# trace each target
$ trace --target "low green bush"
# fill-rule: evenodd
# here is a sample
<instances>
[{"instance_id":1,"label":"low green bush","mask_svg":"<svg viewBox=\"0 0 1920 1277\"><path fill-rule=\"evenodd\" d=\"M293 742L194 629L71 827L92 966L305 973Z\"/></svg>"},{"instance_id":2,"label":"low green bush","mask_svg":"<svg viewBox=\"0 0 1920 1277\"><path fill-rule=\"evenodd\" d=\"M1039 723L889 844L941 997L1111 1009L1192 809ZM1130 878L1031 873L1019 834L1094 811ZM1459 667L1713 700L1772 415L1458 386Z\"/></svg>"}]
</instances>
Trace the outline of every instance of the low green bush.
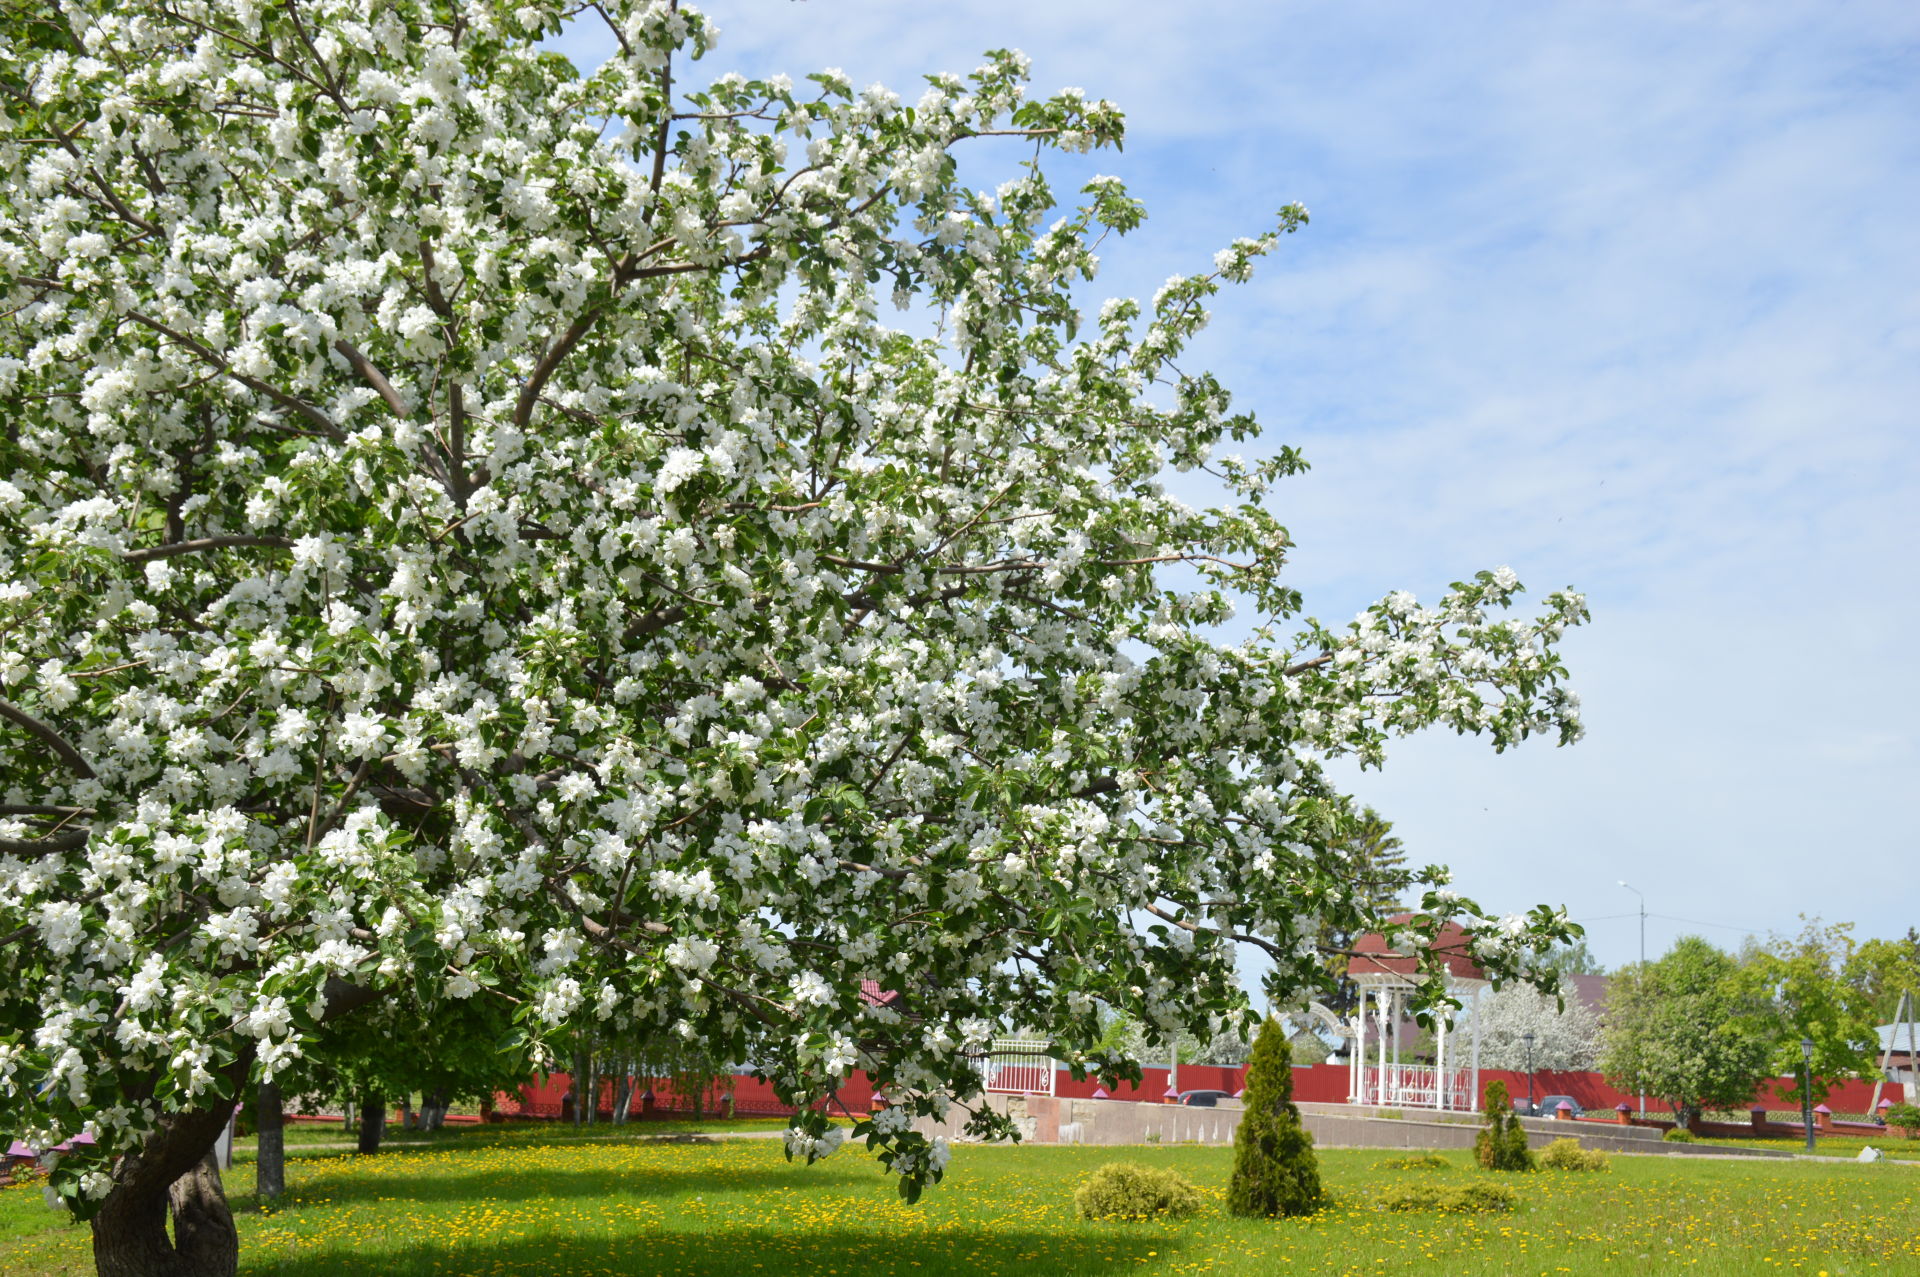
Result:
<instances>
[{"instance_id":1,"label":"low green bush","mask_svg":"<svg viewBox=\"0 0 1920 1277\"><path fill-rule=\"evenodd\" d=\"M1676 1127L1666 1131L1662 1137L1664 1141L1678 1143L1695 1143L1695 1138L1691 1132L1682 1127Z\"/></svg>"},{"instance_id":2,"label":"low green bush","mask_svg":"<svg viewBox=\"0 0 1920 1277\"><path fill-rule=\"evenodd\" d=\"M1552 1141L1539 1157L1543 1166L1559 1170L1604 1172L1611 1170L1610 1157L1603 1150L1583 1148L1576 1139L1561 1138Z\"/></svg>"},{"instance_id":3,"label":"low green bush","mask_svg":"<svg viewBox=\"0 0 1920 1277\"><path fill-rule=\"evenodd\" d=\"M1090 1220L1139 1220L1156 1218L1181 1219L1197 1213L1203 1201L1196 1186L1175 1172L1125 1161L1103 1165L1075 1190L1074 1199L1079 1218Z\"/></svg>"},{"instance_id":4,"label":"low green bush","mask_svg":"<svg viewBox=\"0 0 1920 1277\"><path fill-rule=\"evenodd\" d=\"M1512 1211L1518 1203L1518 1195L1511 1188L1482 1179L1462 1184L1413 1183L1388 1189L1378 1199L1380 1210L1399 1212L1495 1213Z\"/></svg>"},{"instance_id":5,"label":"low green bush","mask_svg":"<svg viewBox=\"0 0 1920 1277\"><path fill-rule=\"evenodd\" d=\"M1376 1169L1389 1170L1450 1170L1453 1164L1439 1154L1427 1153L1386 1159L1376 1164Z\"/></svg>"},{"instance_id":6,"label":"low green bush","mask_svg":"<svg viewBox=\"0 0 1920 1277\"><path fill-rule=\"evenodd\" d=\"M1910 1103L1902 1103L1890 1107L1886 1110L1885 1119L1889 1127L1905 1127L1907 1138L1920 1138L1920 1106Z\"/></svg>"}]
</instances>

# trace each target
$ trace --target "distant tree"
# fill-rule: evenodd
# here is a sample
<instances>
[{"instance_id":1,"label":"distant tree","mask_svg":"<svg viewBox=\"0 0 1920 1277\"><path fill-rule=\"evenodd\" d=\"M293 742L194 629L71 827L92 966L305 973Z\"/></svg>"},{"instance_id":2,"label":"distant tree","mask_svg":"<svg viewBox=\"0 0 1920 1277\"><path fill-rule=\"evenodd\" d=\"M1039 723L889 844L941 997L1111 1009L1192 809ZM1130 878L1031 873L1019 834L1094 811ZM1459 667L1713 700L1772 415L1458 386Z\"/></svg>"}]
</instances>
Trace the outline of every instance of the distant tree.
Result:
<instances>
[{"instance_id":1,"label":"distant tree","mask_svg":"<svg viewBox=\"0 0 1920 1277\"><path fill-rule=\"evenodd\" d=\"M1846 979L1864 993L1872 1009L1877 1023L1887 1022L1896 1012L1904 991L1920 995L1920 930L1910 927L1904 936L1892 939L1872 939L1859 943L1846 965Z\"/></svg>"},{"instance_id":2,"label":"distant tree","mask_svg":"<svg viewBox=\"0 0 1920 1277\"><path fill-rule=\"evenodd\" d=\"M1572 975L1605 975L1605 967L1592 953L1586 939L1580 938L1567 943L1556 945L1540 960L1540 968L1562 977Z\"/></svg>"},{"instance_id":3,"label":"distant tree","mask_svg":"<svg viewBox=\"0 0 1920 1277\"><path fill-rule=\"evenodd\" d=\"M1254 1045L1246 1082L1243 1116L1235 1132L1235 1162L1228 1193L1229 1210L1236 1216L1265 1218L1305 1215L1318 1211L1325 1199L1310 1133L1305 1129L1292 1097L1291 1057L1286 1027L1271 1017L1262 1026Z\"/></svg>"},{"instance_id":4,"label":"distant tree","mask_svg":"<svg viewBox=\"0 0 1920 1277\"><path fill-rule=\"evenodd\" d=\"M1601 1067L1612 1082L1624 1089L1640 1088L1667 1102L1684 1125L1690 1125L1704 1109L1731 1108L1747 1104L1760 1080L1769 1075L1776 1035L1760 1027L1764 1000L1758 997L1732 957L1699 937L1683 937L1663 959L1616 975L1609 988Z\"/></svg>"},{"instance_id":5,"label":"distant tree","mask_svg":"<svg viewBox=\"0 0 1920 1277\"><path fill-rule=\"evenodd\" d=\"M1754 1031L1767 1037L1771 1046L1771 1073L1799 1078L1805 1064L1801 1041L1813 1043L1812 1091L1815 1102L1825 1099L1834 1080L1867 1075L1874 1069L1877 1041L1874 1000L1868 991L1846 977L1856 965L1857 944L1852 940L1850 923L1823 925L1818 918L1803 918L1803 931L1796 937L1775 935L1746 955L1741 968L1742 979L1756 1001ZM1798 1098L1799 1082L1788 1093Z\"/></svg>"},{"instance_id":6,"label":"distant tree","mask_svg":"<svg viewBox=\"0 0 1920 1277\"><path fill-rule=\"evenodd\" d=\"M1478 1012L1480 1019L1481 1060L1488 1068L1523 1069L1528 1065L1528 1050L1523 1036L1532 1032L1531 1064L1534 1068L1553 1070L1590 1070L1598 1060L1601 1048L1599 1019L1591 1009L1577 997L1557 998L1526 984L1510 984L1483 999Z\"/></svg>"},{"instance_id":7,"label":"distant tree","mask_svg":"<svg viewBox=\"0 0 1920 1277\"><path fill-rule=\"evenodd\" d=\"M1369 805L1356 814L1350 812L1338 826L1336 847L1351 862L1356 894L1377 914L1389 914L1400 908L1407 880L1405 867L1406 853L1401 839L1393 833L1392 823ZM1348 956L1361 933L1329 923L1321 926L1319 945L1330 982L1322 997L1323 1004L1342 1017L1352 1016L1359 1005L1358 988L1347 977Z\"/></svg>"}]
</instances>

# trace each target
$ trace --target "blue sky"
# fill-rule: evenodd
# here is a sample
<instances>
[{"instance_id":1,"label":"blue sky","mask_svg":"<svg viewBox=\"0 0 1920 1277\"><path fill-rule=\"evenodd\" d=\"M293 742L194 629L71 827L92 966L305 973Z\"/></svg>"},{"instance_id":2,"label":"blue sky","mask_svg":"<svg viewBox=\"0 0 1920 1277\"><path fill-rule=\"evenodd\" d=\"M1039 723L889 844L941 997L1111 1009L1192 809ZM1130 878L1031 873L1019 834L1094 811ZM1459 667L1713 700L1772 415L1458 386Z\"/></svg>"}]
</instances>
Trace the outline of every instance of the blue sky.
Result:
<instances>
[{"instance_id":1,"label":"blue sky","mask_svg":"<svg viewBox=\"0 0 1920 1277\"><path fill-rule=\"evenodd\" d=\"M1920 775L1915 546L1920 505L1920 7L1910 3L1502 5L834 0L718 0L703 6L724 32L701 73L800 74L832 65L916 97L924 71L969 71L988 47L1019 47L1033 58L1036 91L1078 85L1127 109L1129 145L1085 167L1120 175L1151 210L1148 226L1105 250L1101 291L1142 296L1298 199L1313 223L1218 308L1203 353L1275 442L1302 446L1315 468L1276 491L1310 612L1339 620L1394 587L1432 596L1472 570L1509 562L1538 593L1569 583L1588 592L1595 621L1567 645L1590 734L1580 746L1497 755L1472 740L1421 737L1351 784L1395 823L1415 861L1452 864L1461 887L1498 911L1564 902L1609 964L1637 956L1634 884L1647 894L1649 955L1688 931L1728 945L1815 914L1887 936L1920 924L1920 849L1904 794Z\"/></svg>"}]
</instances>

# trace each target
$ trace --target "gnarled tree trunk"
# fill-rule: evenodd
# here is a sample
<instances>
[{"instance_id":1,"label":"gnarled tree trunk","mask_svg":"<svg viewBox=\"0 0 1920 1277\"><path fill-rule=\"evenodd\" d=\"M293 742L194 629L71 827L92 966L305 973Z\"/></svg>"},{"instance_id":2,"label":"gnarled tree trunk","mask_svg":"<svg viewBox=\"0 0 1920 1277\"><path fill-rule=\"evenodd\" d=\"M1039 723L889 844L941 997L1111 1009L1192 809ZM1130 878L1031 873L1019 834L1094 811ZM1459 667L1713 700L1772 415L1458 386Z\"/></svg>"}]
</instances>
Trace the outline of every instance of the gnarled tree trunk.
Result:
<instances>
[{"instance_id":1,"label":"gnarled tree trunk","mask_svg":"<svg viewBox=\"0 0 1920 1277\"><path fill-rule=\"evenodd\" d=\"M169 1115L139 1152L121 1157L112 1172L113 1186L90 1222L98 1277L232 1277L237 1268L238 1237L211 1150L232 1114L231 1102L217 1101L213 1107ZM169 1213L173 1223L173 1238L167 1234Z\"/></svg>"}]
</instances>

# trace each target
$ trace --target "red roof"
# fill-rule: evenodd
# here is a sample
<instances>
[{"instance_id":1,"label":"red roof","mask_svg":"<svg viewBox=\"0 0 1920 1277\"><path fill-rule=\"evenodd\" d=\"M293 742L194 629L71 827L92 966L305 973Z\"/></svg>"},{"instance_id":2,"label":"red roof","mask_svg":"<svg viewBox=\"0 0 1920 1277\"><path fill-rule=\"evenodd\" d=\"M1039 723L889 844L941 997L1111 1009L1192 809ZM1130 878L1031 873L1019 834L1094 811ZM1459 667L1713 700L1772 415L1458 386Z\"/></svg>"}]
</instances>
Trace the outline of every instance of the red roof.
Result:
<instances>
[{"instance_id":1,"label":"red roof","mask_svg":"<svg viewBox=\"0 0 1920 1277\"><path fill-rule=\"evenodd\" d=\"M1349 961L1349 975L1388 974L1415 978L1421 969L1416 955L1396 952L1381 933L1367 933L1355 942L1355 954ZM1447 971L1457 978L1479 980L1487 979L1484 971L1474 958L1465 931L1459 924L1450 922L1441 928L1431 947L1433 953L1441 958ZM1397 923L1411 921L1412 913L1391 915L1387 921Z\"/></svg>"},{"instance_id":2,"label":"red roof","mask_svg":"<svg viewBox=\"0 0 1920 1277\"><path fill-rule=\"evenodd\" d=\"M877 981L863 978L860 985L860 997L866 1002L876 1006L891 1007L900 1001L902 996L898 990L883 990Z\"/></svg>"}]
</instances>

